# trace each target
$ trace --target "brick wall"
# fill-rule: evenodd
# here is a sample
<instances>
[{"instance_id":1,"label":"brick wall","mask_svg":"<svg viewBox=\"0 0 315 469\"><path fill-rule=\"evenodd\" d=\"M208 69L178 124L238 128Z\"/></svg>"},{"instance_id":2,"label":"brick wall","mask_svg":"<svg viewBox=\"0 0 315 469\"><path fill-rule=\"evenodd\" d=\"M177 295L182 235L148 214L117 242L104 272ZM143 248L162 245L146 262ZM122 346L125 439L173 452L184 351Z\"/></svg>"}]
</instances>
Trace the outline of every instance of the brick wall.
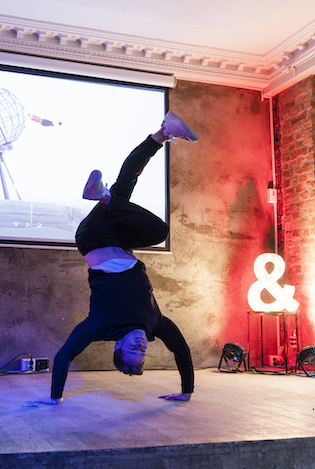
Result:
<instances>
[{"instance_id":1,"label":"brick wall","mask_svg":"<svg viewBox=\"0 0 315 469\"><path fill-rule=\"evenodd\" d=\"M288 89L275 97L273 101L275 138L276 176L278 195L278 217L279 253L283 255L286 263L286 283L295 285L296 289L295 298L301 303L300 312L300 347L313 344L314 340L315 320L315 189L314 156L315 102L315 76L311 76Z\"/></svg>"}]
</instances>

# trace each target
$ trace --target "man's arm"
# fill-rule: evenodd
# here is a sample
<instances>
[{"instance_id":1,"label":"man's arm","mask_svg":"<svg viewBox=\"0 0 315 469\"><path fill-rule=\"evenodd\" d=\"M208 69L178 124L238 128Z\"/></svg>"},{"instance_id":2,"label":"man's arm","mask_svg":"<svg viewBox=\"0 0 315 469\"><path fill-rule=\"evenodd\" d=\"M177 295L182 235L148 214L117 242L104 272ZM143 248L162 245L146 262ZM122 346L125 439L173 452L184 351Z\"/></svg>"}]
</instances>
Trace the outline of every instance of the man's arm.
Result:
<instances>
[{"instance_id":1,"label":"man's arm","mask_svg":"<svg viewBox=\"0 0 315 469\"><path fill-rule=\"evenodd\" d=\"M159 397L169 400L189 400L194 388L194 373L190 350L184 338L176 325L171 320L166 317L162 316L161 326L159 332L156 336L162 340L168 349L174 353L175 359L181 378L182 393L178 394L172 394Z\"/></svg>"}]
</instances>

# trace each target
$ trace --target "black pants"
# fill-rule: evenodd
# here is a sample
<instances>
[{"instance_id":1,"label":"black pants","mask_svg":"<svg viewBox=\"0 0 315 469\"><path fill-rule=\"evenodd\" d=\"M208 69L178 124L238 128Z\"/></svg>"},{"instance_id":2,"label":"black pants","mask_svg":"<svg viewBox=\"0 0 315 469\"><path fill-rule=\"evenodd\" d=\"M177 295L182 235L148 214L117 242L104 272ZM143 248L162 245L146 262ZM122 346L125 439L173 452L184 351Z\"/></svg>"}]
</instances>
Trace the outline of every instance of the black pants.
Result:
<instances>
[{"instance_id":1,"label":"black pants","mask_svg":"<svg viewBox=\"0 0 315 469\"><path fill-rule=\"evenodd\" d=\"M161 146L150 137L149 137L133 151L124 162L116 182L111 188L112 199L108 206L98 203L88 216L79 225L76 236L76 241L79 250L83 256L93 249L109 246L117 246L127 249L150 246L164 241L168 234L168 226L159 218L150 212L139 206L128 201L129 200L138 177L149 160ZM62 396L70 362L86 348L92 341L100 339L104 325L89 316L85 320L76 326L63 346L55 356L52 378L51 398L58 399ZM145 282L145 273L138 269L134 272L129 271L131 275L142 273ZM93 310L101 310L102 305L93 304ZM111 313L115 314L114 308ZM116 276L121 274L111 274Z\"/></svg>"},{"instance_id":2,"label":"black pants","mask_svg":"<svg viewBox=\"0 0 315 469\"><path fill-rule=\"evenodd\" d=\"M116 182L111 188L112 200L108 206L98 203L88 216L82 221L78 228L76 235L76 242L79 250L83 256L93 249L109 246L117 246L129 250L136 248L151 246L159 243L165 240L168 234L168 227L161 219L145 209L128 201L139 176L150 159L157 151L161 146L149 136L145 141L132 151L123 164Z\"/></svg>"}]
</instances>

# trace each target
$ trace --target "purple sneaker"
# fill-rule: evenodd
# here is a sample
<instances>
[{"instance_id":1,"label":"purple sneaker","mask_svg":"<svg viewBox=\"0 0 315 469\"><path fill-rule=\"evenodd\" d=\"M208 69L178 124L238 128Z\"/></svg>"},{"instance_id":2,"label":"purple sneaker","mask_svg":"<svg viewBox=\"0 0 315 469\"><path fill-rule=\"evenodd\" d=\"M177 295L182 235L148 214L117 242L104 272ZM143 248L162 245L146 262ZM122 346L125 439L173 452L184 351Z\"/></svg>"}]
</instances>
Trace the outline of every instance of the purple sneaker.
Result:
<instances>
[{"instance_id":1,"label":"purple sneaker","mask_svg":"<svg viewBox=\"0 0 315 469\"><path fill-rule=\"evenodd\" d=\"M84 188L83 194L83 198L89 200L100 200L103 204L107 205L111 200L111 196L110 192L107 188L107 183L104 187L102 180L102 172L97 170L92 171Z\"/></svg>"},{"instance_id":2,"label":"purple sneaker","mask_svg":"<svg viewBox=\"0 0 315 469\"><path fill-rule=\"evenodd\" d=\"M165 116L162 125L164 135L166 140L175 143L173 139L178 139L192 141L198 141L199 139L198 135L181 119L175 114L170 110Z\"/></svg>"}]
</instances>

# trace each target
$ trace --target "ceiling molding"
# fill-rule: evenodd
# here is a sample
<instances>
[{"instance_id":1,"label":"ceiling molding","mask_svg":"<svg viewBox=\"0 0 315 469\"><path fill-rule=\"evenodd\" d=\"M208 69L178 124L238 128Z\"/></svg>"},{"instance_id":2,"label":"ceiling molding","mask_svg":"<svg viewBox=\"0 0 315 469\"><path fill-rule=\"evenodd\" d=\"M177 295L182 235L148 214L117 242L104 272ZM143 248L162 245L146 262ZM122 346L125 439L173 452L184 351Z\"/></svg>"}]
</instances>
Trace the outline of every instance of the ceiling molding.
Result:
<instances>
[{"instance_id":1,"label":"ceiling molding","mask_svg":"<svg viewBox=\"0 0 315 469\"><path fill-rule=\"evenodd\" d=\"M6 52L44 57L105 66L171 75L178 79L260 90L263 96L273 96L286 87L315 72L315 22L308 25L275 50L264 56L163 41L100 31L9 16L0 15L0 50Z\"/></svg>"}]
</instances>

